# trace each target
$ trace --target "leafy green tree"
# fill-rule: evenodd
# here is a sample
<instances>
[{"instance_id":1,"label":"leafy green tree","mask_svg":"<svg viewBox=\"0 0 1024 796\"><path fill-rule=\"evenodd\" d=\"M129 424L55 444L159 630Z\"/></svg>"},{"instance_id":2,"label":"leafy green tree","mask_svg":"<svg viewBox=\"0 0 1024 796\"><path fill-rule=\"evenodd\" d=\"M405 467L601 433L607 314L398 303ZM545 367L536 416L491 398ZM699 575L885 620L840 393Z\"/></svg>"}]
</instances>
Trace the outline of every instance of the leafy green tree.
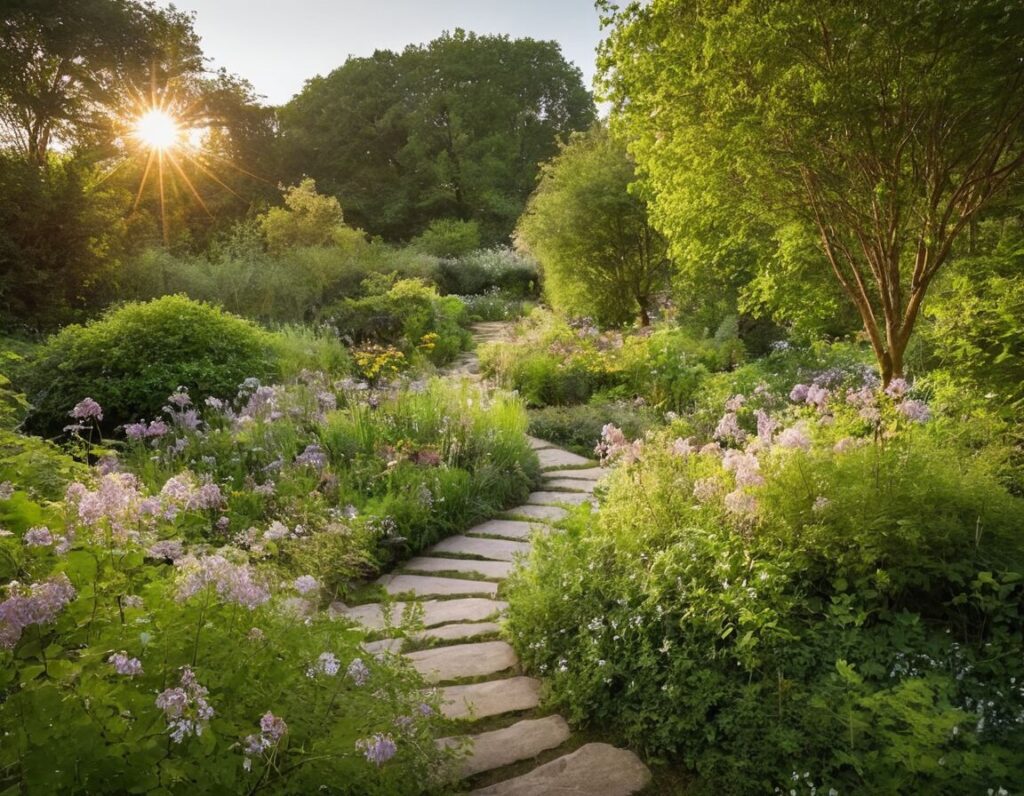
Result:
<instances>
[{"instance_id":1,"label":"leafy green tree","mask_svg":"<svg viewBox=\"0 0 1024 796\"><path fill-rule=\"evenodd\" d=\"M292 247L307 246L324 246L351 241L355 237L362 239L362 233L345 226L342 208L336 197L318 194L314 179L306 178L297 185L284 189L284 207L272 207L258 219L270 251L278 253Z\"/></svg>"},{"instance_id":2,"label":"leafy green tree","mask_svg":"<svg viewBox=\"0 0 1024 796\"><path fill-rule=\"evenodd\" d=\"M540 182L517 228L519 238L541 263L546 297L556 309L574 314L591 315L602 323L621 324L635 317L641 325L648 325L652 297L667 284L670 271L664 239L649 225L645 200L630 189L635 178L634 165L624 146L601 124L584 134L574 134L556 157L542 167Z\"/></svg>"},{"instance_id":3,"label":"leafy green tree","mask_svg":"<svg viewBox=\"0 0 1024 796\"><path fill-rule=\"evenodd\" d=\"M558 137L585 128L594 120L594 105L577 69L565 61L557 43L495 36L479 36L459 30L421 46L409 46L401 53L378 51L368 58L352 58L326 77L315 77L281 112L281 154L295 174L310 173L326 191L339 197L356 224L390 239L408 239L422 232L432 220L445 217L478 222L487 243L508 236L535 182L538 164L555 154Z\"/></svg>"},{"instance_id":4,"label":"leafy green tree","mask_svg":"<svg viewBox=\"0 0 1024 796\"><path fill-rule=\"evenodd\" d=\"M757 1L656 0L619 9L601 3L610 32L601 54L605 88L615 107L616 124L626 135L654 194L654 219L673 242L687 239L689 226L707 209L720 220L761 220L774 230L798 229L792 240L818 239L818 269L830 274L857 310L886 382L904 372L904 353L929 288L963 232L999 195L1020 189L1024 149L1024 6L996 0L961 3L911 0ZM800 281L786 290L803 290Z\"/></svg>"},{"instance_id":5,"label":"leafy green tree","mask_svg":"<svg viewBox=\"0 0 1024 796\"><path fill-rule=\"evenodd\" d=\"M481 247L481 238L479 226L475 221L462 221L458 219L438 219L430 224L424 232L412 241L412 246L417 250L436 257L447 258L459 258Z\"/></svg>"}]
</instances>

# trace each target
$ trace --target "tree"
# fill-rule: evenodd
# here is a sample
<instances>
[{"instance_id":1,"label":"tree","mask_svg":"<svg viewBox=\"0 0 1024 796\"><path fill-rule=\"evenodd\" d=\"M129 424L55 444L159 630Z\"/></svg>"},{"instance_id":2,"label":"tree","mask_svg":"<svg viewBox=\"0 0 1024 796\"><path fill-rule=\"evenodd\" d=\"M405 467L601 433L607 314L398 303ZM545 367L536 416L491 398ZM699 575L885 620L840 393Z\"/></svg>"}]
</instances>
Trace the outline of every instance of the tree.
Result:
<instances>
[{"instance_id":1,"label":"tree","mask_svg":"<svg viewBox=\"0 0 1024 796\"><path fill-rule=\"evenodd\" d=\"M670 271L664 239L648 224L646 202L630 189L635 177L634 166L623 144L612 136L604 125L597 125L585 134L574 134L556 157L542 167L539 184L518 224L517 236L541 263L545 295L556 309L576 314L591 315L602 323L621 324L635 317L644 326L650 323L650 304L655 293L666 285Z\"/></svg>"},{"instance_id":2,"label":"tree","mask_svg":"<svg viewBox=\"0 0 1024 796\"><path fill-rule=\"evenodd\" d=\"M610 33L601 51L604 86L615 105L615 126L625 134L654 195L654 219L673 241L686 237L700 194L719 217L756 218L776 229L798 230L796 238L816 237L822 263L856 308L886 383L904 372L904 354L928 290L964 230L1000 195L1019 189L1024 153L1024 5L994 0L967 3L936 0L774 0L734 1L657 0L620 11L602 3Z\"/></svg>"},{"instance_id":3,"label":"tree","mask_svg":"<svg viewBox=\"0 0 1024 796\"><path fill-rule=\"evenodd\" d=\"M488 243L508 236L535 182L538 164L555 154L558 137L588 127L594 119L593 100L582 84L580 71L565 61L557 43L455 32L421 46L410 46L401 53L379 51L369 58L351 58L328 76L315 78L281 111L282 155L296 173L309 173L328 192L339 197L353 221L370 232L391 239L410 239L439 217L478 222Z\"/></svg>"},{"instance_id":4,"label":"tree","mask_svg":"<svg viewBox=\"0 0 1024 796\"><path fill-rule=\"evenodd\" d=\"M345 226L342 209L336 197L318 194L314 179L306 178L297 185L284 189L284 207L272 207L258 218L270 252L280 252L292 247L311 246L326 246L363 238L362 233Z\"/></svg>"},{"instance_id":5,"label":"tree","mask_svg":"<svg viewBox=\"0 0 1024 796\"><path fill-rule=\"evenodd\" d=\"M0 137L36 165L44 167L56 138L68 145L94 139L101 130L108 133L115 123L110 116L123 111L154 85L163 86L181 77L202 72L202 56L190 16L172 8L165 10L131 0L9 0L0 21Z\"/></svg>"}]
</instances>

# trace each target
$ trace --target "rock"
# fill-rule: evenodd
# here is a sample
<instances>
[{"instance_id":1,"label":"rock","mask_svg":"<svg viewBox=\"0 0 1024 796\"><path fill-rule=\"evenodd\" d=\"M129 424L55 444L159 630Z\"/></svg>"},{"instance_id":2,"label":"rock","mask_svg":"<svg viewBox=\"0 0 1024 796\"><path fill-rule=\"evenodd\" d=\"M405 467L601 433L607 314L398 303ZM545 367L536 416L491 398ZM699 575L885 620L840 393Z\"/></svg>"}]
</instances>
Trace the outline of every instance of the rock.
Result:
<instances>
[{"instance_id":1,"label":"rock","mask_svg":"<svg viewBox=\"0 0 1024 796\"><path fill-rule=\"evenodd\" d=\"M528 522L497 519L493 519L473 527L466 531L466 535L476 535L495 536L518 540L527 539L534 529L534 525Z\"/></svg>"},{"instance_id":2,"label":"rock","mask_svg":"<svg viewBox=\"0 0 1024 796\"><path fill-rule=\"evenodd\" d=\"M470 755L459 762L459 777L464 778L523 760L534 758L543 751L557 747L569 738L570 731L565 719L556 715L539 719L523 720L506 728L476 735L439 739L436 744L441 747L459 747L468 740L470 744Z\"/></svg>"},{"instance_id":3,"label":"rock","mask_svg":"<svg viewBox=\"0 0 1024 796\"><path fill-rule=\"evenodd\" d=\"M628 796L641 790L650 782L651 776L646 766L634 753L601 743L590 743L569 754L541 766L523 775L472 792L471 796L560 796Z\"/></svg>"},{"instance_id":4,"label":"rock","mask_svg":"<svg viewBox=\"0 0 1024 796\"><path fill-rule=\"evenodd\" d=\"M530 545L526 543L520 542L472 537L461 535L456 535L443 540L427 550L428 553L442 553L480 556L487 559L506 561L513 561L517 555L529 553Z\"/></svg>"},{"instance_id":5,"label":"rock","mask_svg":"<svg viewBox=\"0 0 1024 796\"><path fill-rule=\"evenodd\" d=\"M593 461L568 451L556 448L549 448L537 451L538 458L543 469L547 470L587 465L592 465Z\"/></svg>"},{"instance_id":6,"label":"rock","mask_svg":"<svg viewBox=\"0 0 1024 796\"><path fill-rule=\"evenodd\" d=\"M529 677L519 676L507 679L464 685L450 686L439 689L442 701L441 712L445 717L453 719L478 719L504 713L533 709L539 704L540 681Z\"/></svg>"},{"instance_id":7,"label":"rock","mask_svg":"<svg viewBox=\"0 0 1024 796\"><path fill-rule=\"evenodd\" d=\"M432 639L443 640L450 640L465 639L483 635L493 634L500 631L500 625L495 622L478 622L474 623L459 623L449 624L427 629L413 634L412 638L418 640Z\"/></svg>"},{"instance_id":8,"label":"rock","mask_svg":"<svg viewBox=\"0 0 1024 796\"><path fill-rule=\"evenodd\" d=\"M535 450L539 450L547 448L552 448L556 447L552 443L538 438L527 435L527 440L531 448Z\"/></svg>"},{"instance_id":9,"label":"rock","mask_svg":"<svg viewBox=\"0 0 1024 796\"><path fill-rule=\"evenodd\" d=\"M362 643L362 646L365 651L376 656L384 653L399 654L403 645L403 639L384 639L376 641Z\"/></svg>"},{"instance_id":10,"label":"rock","mask_svg":"<svg viewBox=\"0 0 1024 796\"><path fill-rule=\"evenodd\" d=\"M528 502L537 505L553 505L560 504L579 505L592 499L590 495L586 493L576 493L544 491L532 492L528 497Z\"/></svg>"},{"instance_id":11,"label":"rock","mask_svg":"<svg viewBox=\"0 0 1024 796\"><path fill-rule=\"evenodd\" d=\"M580 492L593 492L595 487L595 482L590 482L582 480L578 480L559 478L553 479L545 479L542 484L545 489L549 489L564 490Z\"/></svg>"},{"instance_id":12,"label":"rock","mask_svg":"<svg viewBox=\"0 0 1024 796\"><path fill-rule=\"evenodd\" d=\"M583 469L560 469L556 471L550 471L549 475L561 478L566 478L576 480L582 480L595 481L599 480L610 473L610 469L599 467L592 467Z\"/></svg>"},{"instance_id":13,"label":"rock","mask_svg":"<svg viewBox=\"0 0 1024 796\"><path fill-rule=\"evenodd\" d=\"M419 575L398 574L381 576L377 581L390 595L399 595L409 593L419 596L436 596L475 595L496 596L498 586L495 582L455 578L423 576Z\"/></svg>"},{"instance_id":14,"label":"rock","mask_svg":"<svg viewBox=\"0 0 1024 796\"><path fill-rule=\"evenodd\" d=\"M513 516L521 516L533 518L546 521L557 521L565 517L568 513L565 509L556 506L536 505L524 504L508 510L506 513Z\"/></svg>"},{"instance_id":15,"label":"rock","mask_svg":"<svg viewBox=\"0 0 1024 796\"><path fill-rule=\"evenodd\" d=\"M511 562L427 557L416 557L406 562L402 566L403 570L425 572L454 572L475 573L487 578L502 579L506 577L514 566Z\"/></svg>"},{"instance_id":16,"label":"rock","mask_svg":"<svg viewBox=\"0 0 1024 796\"><path fill-rule=\"evenodd\" d=\"M422 619L424 626L428 627L456 622L477 622L487 620L505 610L507 603L489 599L472 597L448 600L432 600L412 604L422 607ZM385 626L383 606L380 602L352 607L332 606L332 613L346 617L372 630L383 630ZM409 603L396 602L391 605L391 619L393 627L399 625Z\"/></svg>"},{"instance_id":17,"label":"rock","mask_svg":"<svg viewBox=\"0 0 1024 796\"><path fill-rule=\"evenodd\" d=\"M409 653L404 656L423 677L427 682L435 683L455 680L468 677L481 677L504 671L518 664L518 658L510 645L503 641L483 642L446 646Z\"/></svg>"}]
</instances>

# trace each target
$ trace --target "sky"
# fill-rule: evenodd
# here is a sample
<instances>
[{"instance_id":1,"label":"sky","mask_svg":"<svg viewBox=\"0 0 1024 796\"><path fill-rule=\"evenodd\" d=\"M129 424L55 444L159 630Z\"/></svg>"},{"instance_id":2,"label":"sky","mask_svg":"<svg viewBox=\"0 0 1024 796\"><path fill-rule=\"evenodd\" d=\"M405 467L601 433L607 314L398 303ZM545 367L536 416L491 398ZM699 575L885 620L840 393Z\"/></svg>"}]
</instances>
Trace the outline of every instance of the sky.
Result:
<instances>
[{"instance_id":1,"label":"sky","mask_svg":"<svg viewBox=\"0 0 1024 796\"><path fill-rule=\"evenodd\" d=\"M377 49L399 50L408 44L426 43L445 31L461 27L468 31L558 41L566 58L582 69L585 84L590 87L594 71L595 49L601 37L594 0L176 0L175 7L195 13L195 29L202 38L203 51L216 69L222 67L250 81L269 104L282 104L299 92L308 78L326 74L342 64L349 55L367 56Z\"/></svg>"}]
</instances>

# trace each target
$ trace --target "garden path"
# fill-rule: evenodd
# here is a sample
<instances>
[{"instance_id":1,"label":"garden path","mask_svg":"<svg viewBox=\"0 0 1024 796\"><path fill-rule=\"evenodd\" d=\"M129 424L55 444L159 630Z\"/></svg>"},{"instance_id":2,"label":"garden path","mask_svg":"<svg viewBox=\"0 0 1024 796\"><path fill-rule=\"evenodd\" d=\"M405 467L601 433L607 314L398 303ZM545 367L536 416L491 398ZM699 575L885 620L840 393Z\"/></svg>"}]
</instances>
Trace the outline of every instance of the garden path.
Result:
<instances>
[{"instance_id":1,"label":"garden path","mask_svg":"<svg viewBox=\"0 0 1024 796\"><path fill-rule=\"evenodd\" d=\"M564 718L539 711L541 681L524 675L513 648L500 637L500 619L507 605L500 599L500 585L510 572L517 557L529 551L533 535L553 532L552 524L567 514L566 506L592 500L593 488L604 472L594 462L539 439L529 438L544 472L542 490L530 494L525 504L440 542L377 581L397 601L391 604L389 618L382 603L336 609L380 634L399 622L409 605L417 606L424 629L405 639L386 638L366 644L367 651L382 655L403 655L441 694L443 714L466 728L458 735L437 740L441 746L465 746L468 754L460 759L452 792L470 791L475 796L627 796L645 788L651 773L634 753L603 743L588 742L573 736ZM478 325L474 330L478 342L504 338L512 324L500 322ZM479 369L474 353L450 370L450 377L475 376Z\"/></svg>"}]
</instances>

